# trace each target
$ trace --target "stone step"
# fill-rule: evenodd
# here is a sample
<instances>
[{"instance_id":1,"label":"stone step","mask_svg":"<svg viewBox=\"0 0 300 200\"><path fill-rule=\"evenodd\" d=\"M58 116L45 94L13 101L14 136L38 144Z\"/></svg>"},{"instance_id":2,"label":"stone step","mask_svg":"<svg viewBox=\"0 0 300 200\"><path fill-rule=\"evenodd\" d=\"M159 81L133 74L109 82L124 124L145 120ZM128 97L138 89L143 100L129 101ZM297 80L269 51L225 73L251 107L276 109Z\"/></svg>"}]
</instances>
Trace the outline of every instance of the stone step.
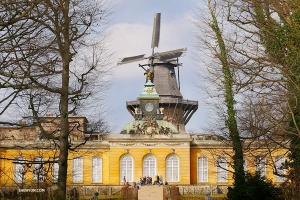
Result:
<instances>
[{"instance_id":1,"label":"stone step","mask_svg":"<svg viewBox=\"0 0 300 200\"><path fill-rule=\"evenodd\" d=\"M138 200L163 200L163 186L153 185L155 186L151 186L145 185L147 186L141 186L139 190L138 191Z\"/></svg>"}]
</instances>

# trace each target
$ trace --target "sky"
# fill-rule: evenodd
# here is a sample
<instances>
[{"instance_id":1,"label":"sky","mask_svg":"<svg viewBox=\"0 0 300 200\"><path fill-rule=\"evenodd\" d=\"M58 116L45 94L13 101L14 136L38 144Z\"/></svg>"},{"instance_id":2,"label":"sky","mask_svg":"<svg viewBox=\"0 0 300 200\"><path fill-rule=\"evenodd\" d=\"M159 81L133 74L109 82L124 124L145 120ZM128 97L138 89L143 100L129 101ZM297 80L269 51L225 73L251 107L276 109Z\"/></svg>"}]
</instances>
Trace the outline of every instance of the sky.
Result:
<instances>
[{"instance_id":1,"label":"sky","mask_svg":"<svg viewBox=\"0 0 300 200\"><path fill-rule=\"evenodd\" d=\"M198 101L199 108L186 126L186 132L203 133L208 117L208 111L205 107L204 102L204 93L200 89L201 82L198 74L200 73L199 66L199 62L195 58L195 50L193 46L195 39L192 35L194 10L201 5L199 0L117 0L114 4L113 12L109 24L110 37L109 38L109 47L114 54L112 58L117 65L118 58L128 57L142 54L151 55L151 50L152 28L155 13L161 13L161 17L160 40L159 47L155 49L155 52L167 51L182 48L187 48L187 52L186 56L179 59L179 62L184 64L180 68L180 82L181 92L184 99L193 100ZM136 100L142 91L145 83L144 70L137 65L140 64L146 64L147 60L138 62L116 66L114 73L111 79L112 85L108 92L107 105L110 111L110 117L113 127L113 133L119 133L126 124L134 120L126 108L126 101Z\"/></svg>"}]
</instances>

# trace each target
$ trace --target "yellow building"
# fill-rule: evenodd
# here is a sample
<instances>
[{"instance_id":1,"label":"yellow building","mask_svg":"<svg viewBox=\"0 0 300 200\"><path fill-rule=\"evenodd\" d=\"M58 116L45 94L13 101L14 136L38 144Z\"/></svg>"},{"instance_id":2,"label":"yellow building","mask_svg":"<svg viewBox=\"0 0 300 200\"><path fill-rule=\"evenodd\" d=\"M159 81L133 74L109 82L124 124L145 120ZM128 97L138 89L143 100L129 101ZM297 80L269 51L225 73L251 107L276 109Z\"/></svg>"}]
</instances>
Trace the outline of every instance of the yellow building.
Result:
<instances>
[{"instance_id":1,"label":"yellow building","mask_svg":"<svg viewBox=\"0 0 300 200\"><path fill-rule=\"evenodd\" d=\"M217 186L225 188L233 183L231 163L232 148L222 137L208 134L188 134L181 131L176 125L179 121L172 122L166 120L159 101L161 100L154 87L153 83L149 80L145 85L143 92L138 98L139 106L133 114L135 120L127 124L120 134L110 134L88 133L87 128L88 120L84 117L75 116L69 118L73 131L70 136L70 144L71 148L78 146L75 150L70 150L68 166L69 166L68 185L89 186L124 185L124 176L129 183L138 182L141 177L148 176L153 177L158 175L171 184L182 185ZM28 188L27 187L35 188L46 187L56 183L58 175L58 164L56 163L58 154L57 143L49 139L41 138L39 129L35 127L23 127L1 127L0 156L0 187ZM245 169L253 172L259 170L263 175L277 183L284 182L283 178L273 174L276 168L280 175L286 172L280 167L285 160L284 156L285 150L271 150L262 145L256 148L260 141L256 141L248 152L245 152ZM43 126L50 132L57 136L58 118L49 115L44 118ZM85 145L79 145L86 141ZM19 122L24 126L24 122Z\"/></svg>"},{"instance_id":2,"label":"yellow building","mask_svg":"<svg viewBox=\"0 0 300 200\"><path fill-rule=\"evenodd\" d=\"M176 80L173 76L175 64L169 63L157 63L156 69L157 76L166 75L164 81L153 77L153 84L150 74L142 92L136 100L127 102L127 109L135 119L128 123L119 134L111 134L91 133L87 131L88 123L86 117L74 116L69 118L72 132L69 137L70 149L68 167L68 185L84 188L107 186L116 186L124 184L124 177L128 183L137 182L143 177L148 176L153 178L158 175L171 184L186 186L192 185L202 187L203 191L217 189L226 192L227 187L233 183L232 174L232 149L227 141L223 137L209 134L189 134L185 132L185 126L198 107L198 102L184 100L177 86ZM0 127L0 188L46 188L56 184L58 176L58 148L59 143L51 138L43 138L39 128L34 126L27 126L22 120L19 127ZM252 141L251 145L245 142L245 146L250 147L245 150L245 169L250 172L259 171L263 175L277 183L284 182L283 178L274 174L275 170L279 174L284 174L285 170L281 167L284 162L286 150L274 148L270 149L260 141ZM49 135L55 136L59 135L59 119L52 115L48 115L43 118L42 125ZM156 81L160 87L154 87ZM86 192L87 188L81 190Z\"/></svg>"}]
</instances>

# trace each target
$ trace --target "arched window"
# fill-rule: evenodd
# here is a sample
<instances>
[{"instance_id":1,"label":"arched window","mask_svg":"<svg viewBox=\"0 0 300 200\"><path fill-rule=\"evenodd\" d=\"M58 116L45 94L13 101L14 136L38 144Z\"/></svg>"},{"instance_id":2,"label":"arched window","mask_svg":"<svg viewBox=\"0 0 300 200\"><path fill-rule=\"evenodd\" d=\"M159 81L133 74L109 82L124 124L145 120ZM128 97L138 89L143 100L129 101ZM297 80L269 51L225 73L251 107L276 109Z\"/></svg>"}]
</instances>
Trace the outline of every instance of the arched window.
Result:
<instances>
[{"instance_id":1,"label":"arched window","mask_svg":"<svg viewBox=\"0 0 300 200\"><path fill-rule=\"evenodd\" d=\"M17 183L24 183L25 179L25 159L23 157L19 157L15 159L14 164L14 181Z\"/></svg>"},{"instance_id":2,"label":"arched window","mask_svg":"<svg viewBox=\"0 0 300 200\"><path fill-rule=\"evenodd\" d=\"M36 182L43 182L44 180L44 165L43 158L41 157L38 157L34 158L34 164L33 175L34 173L33 181Z\"/></svg>"},{"instance_id":3,"label":"arched window","mask_svg":"<svg viewBox=\"0 0 300 200\"><path fill-rule=\"evenodd\" d=\"M92 160L92 182L102 182L102 158L98 157L93 157Z\"/></svg>"},{"instance_id":4,"label":"arched window","mask_svg":"<svg viewBox=\"0 0 300 200\"><path fill-rule=\"evenodd\" d=\"M145 157L143 161L143 176L149 176L153 178L156 174L156 160L154 156L153 155L149 155Z\"/></svg>"},{"instance_id":5,"label":"arched window","mask_svg":"<svg viewBox=\"0 0 300 200\"><path fill-rule=\"evenodd\" d=\"M166 181L171 182L178 182L179 180L179 160L177 156L173 155L167 157L166 162Z\"/></svg>"},{"instance_id":6,"label":"arched window","mask_svg":"<svg viewBox=\"0 0 300 200\"><path fill-rule=\"evenodd\" d=\"M133 160L131 156L130 155L126 155L122 157L120 163L120 182L123 182L124 175L125 177L127 182L132 182L133 180Z\"/></svg>"},{"instance_id":7,"label":"arched window","mask_svg":"<svg viewBox=\"0 0 300 200\"><path fill-rule=\"evenodd\" d=\"M198 160L198 182L208 182L208 158L204 157L199 157Z\"/></svg>"},{"instance_id":8,"label":"arched window","mask_svg":"<svg viewBox=\"0 0 300 200\"><path fill-rule=\"evenodd\" d=\"M226 158L222 157L219 157L217 161L217 178L218 182L228 182L228 175L227 168L228 164Z\"/></svg>"},{"instance_id":9,"label":"arched window","mask_svg":"<svg viewBox=\"0 0 300 200\"><path fill-rule=\"evenodd\" d=\"M82 183L83 181L83 158L79 157L78 158L74 158L73 160L72 173L73 183Z\"/></svg>"}]
</instances>

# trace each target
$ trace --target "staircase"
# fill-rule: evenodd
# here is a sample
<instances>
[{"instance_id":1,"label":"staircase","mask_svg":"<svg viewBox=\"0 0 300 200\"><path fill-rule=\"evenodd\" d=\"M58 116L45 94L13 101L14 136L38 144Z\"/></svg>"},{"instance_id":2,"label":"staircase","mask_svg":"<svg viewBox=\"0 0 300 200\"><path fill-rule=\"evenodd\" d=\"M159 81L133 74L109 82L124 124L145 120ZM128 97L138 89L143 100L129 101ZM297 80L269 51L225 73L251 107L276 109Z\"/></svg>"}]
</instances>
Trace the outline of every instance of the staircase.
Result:
<instances>
[{"instance_id":1,"label":"staircase","mask_svg":"<svg viewBox=\"0 0 300 200\"><path fill-rule=\"evenodd\" d=\"M138 191L138 200L163 200L163 186L153 185L155 186L150 185L152 186L144 185L146 186L141 186L139 190Z\"/></svg>"}]
</instances>

